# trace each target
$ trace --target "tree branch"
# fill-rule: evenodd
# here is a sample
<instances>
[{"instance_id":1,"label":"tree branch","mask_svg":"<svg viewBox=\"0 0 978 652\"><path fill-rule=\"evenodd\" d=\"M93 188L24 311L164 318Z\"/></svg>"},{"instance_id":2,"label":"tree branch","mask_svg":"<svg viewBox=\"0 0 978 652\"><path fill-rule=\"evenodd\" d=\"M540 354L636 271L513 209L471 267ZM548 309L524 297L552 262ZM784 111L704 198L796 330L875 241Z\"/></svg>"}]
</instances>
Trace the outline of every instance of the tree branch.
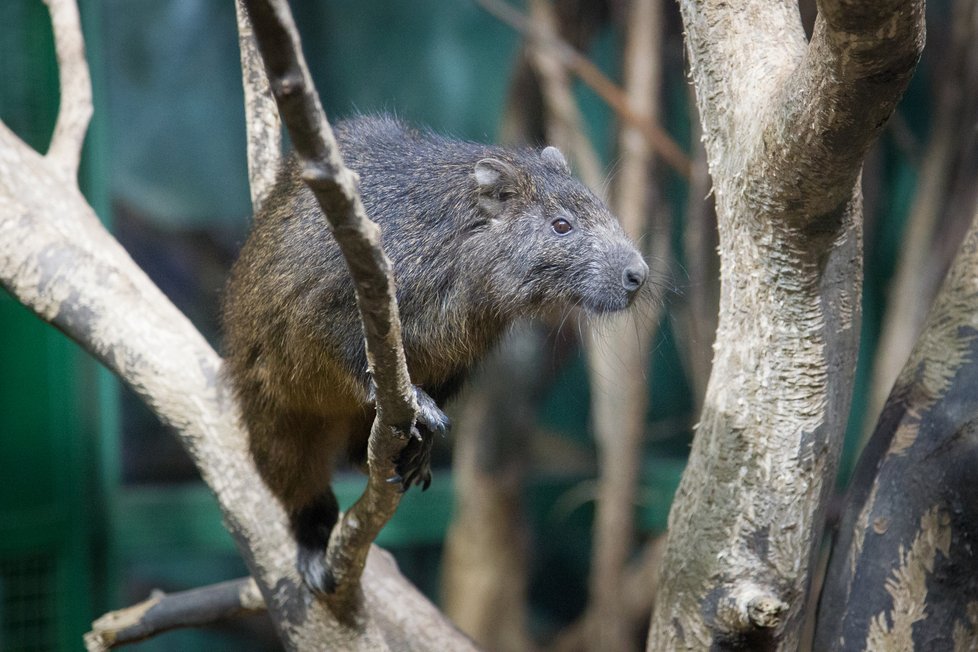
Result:
<instances>
[{"instance_id":1,"label":"tree branch","mask_svg":"<svg viewBox=\"0 0 978 652\"><path fill-rule=\"evenodd\" d=\"M519 32L537 48L545 48L563 67L572 72L605 101L625 123L638 130L662 159L682 176L689 176L690 159L660 125L632 109L624 92L595 65L560 38L554 29L526 16L503 0L477 0L478 4L497 18Z\"/></svg>"},{"instance_id":2,"label":"tree branch","mask_svg":"<svg viewBox=\"0 0 978 652\"><path fill-rule=\"evenodd\" d=\"M92 113L92 92L90 75L85 55L78 8L73 0L45 0L51 15L59 72L60 94L60 105L57 120L46 157L63 170L66 178L74 180L77 176L82 147Z\"/></svg>"},{"instance_id":3,"label":"tree branch","mask_svg":"<svg viewBox=\"0 0 978 652\"><path fill-rule=\"evenodd\" d=\"M974 62L978 56L978 7L970 0L955 0L950 17L950 38L934 68L936 72L934 99L935 106L926 147L918 171L916 190L907 216L899 254L887 291L886 309L873 362L869 400L865 411L864 430L866 439L870 436L891 389L916 340L954 252L940 243L959 231L948 226L956 222L954 192L971 193L974 183L955 184L954 180L962 170L961 157L968 157L967 149L962 146L961 134L971 130L975 115L965 100L975 97L978 87ZM968 219L967 208L962 213Z\"/></svg>"},{"instance_id":4,"label":"tree branch","mask_svg":"<svg viewBox=\"0 0 978 652\"><path fill-rule=\"evenodd\" d=\"M378 549L367 558L362 586L367 610L352 624L341 625L324 605L314 600L295 572L295 549L283 510L261 481L248 450L247 436L241 426L238 407L221 373L222 361L194 327L164 296L105 229L74 184L66 182L60 161L42 158L0 122L0 284L37 315L57 327L115 372L166 424L174 428L219 501L226 524L261 591L286 649L334 649L397 650L471 649L471 643L457 632L424 597L398 574L391 561Z\"/></svg>"},{"instance_id":5,"label":"tree branch","mask_svg":"<svg viewBox=\"0 0 978 652\"><path fill-rule=\"evenodd\" d=\"M545 125L548 140L564 150L575 165L581 178L594 192L600 193L603 176L601 162L584 128L583 119L572 92L569 78L554 51L542 41L537 40L530 43L530 61L537 73L544 101ZM556 30L556 17L549 0L530 0L532 30L540 33L553 34Z\"/></svg>"},{"instance_id":6,"label":"tree branch","mask_svg":"<svg viewBox=\"0 0 978 652\"><path fill-rule=\"evenodd\" d=\"M691 455L671 511L664 576L652 620L648 649L747 647L761 649L796 649L799 643L805 594L837 465L850 404L860 322L862 200L857 181L863 155L903 91L922 44L922 1L839 7L828 3L811 45L806 47L796 4L681 0L688 54L716 198L721 254L721 299L714 362ZM881 41L884 24L893 32ZM863 18L846 18L850 8Z\"/></svg>"},{"instance_id":7,"label":"tree branch","mask_svg":"<svg viewBox=\"0 0 978 652\"><path fill-rule=\"evenodd\" d=\"M345 611L357 602L356 586L372 541L397 508L401 494L399 487L387 481L396 475L394 460L407 441L414 424L417 406L404 355L391 265L380 244L380 228L367 218L357 190L358 177L345 166L308 71L288 4L283 0L244 0L277 104L302 167L304 180L314 193L345 258L356 287L358 303L365 336L368 364L377 388L377 416L370 436L368 457L370 473L367 489L334 529L325 559L339 585L329 601Z\"/></svg>"},{"instance_id":8,"label":"tree branch","mask_svg":"<svg viewBox=\"0 0 978 652\"><path fill-rule=\"evenodd\" d=\"M246 577L196 589L170 594L156 591L145 601L127 608L105 614L93 623L92 630L85 635L85 644L88 652L100 652L119 646L144 640L166 631L179 628L197 627L235 617L247 613L264 612L266 607L257 585L252 578Z\"/></svg>"},{"instance_id":9,"label":"tree branch","mask_svg":"<svg viewBox=\"0 0 978 652\"><path fill-rule=\"evenodd\" d=\"M588 328L591 337L587 349L590 372L592 421L598 452L599 476L589 588L589 640L591 649L633 650L635 622L629 620L622 588L635 543L635 507L648 402L649 353L661 314L660 306L639 304L635 309ZM620 169L613 186L612 207L627 234L636 242L646 242L652 283L665 274L671 256L666 211L656 203L656 188L652 171L652 149L636 129L626 124L619 130ZM660 111L662 17L661 0L635 0L628 11L623 62L626 99L631 110L651 124L657 121Z\"/></svg>"},{"instance_id":10,"label":"tree branch","mask_svg":"<svg viewBox=\"0 0 978 652\"><path fill-rule=\"evenodd\" d=\"M978 538L978 506L972 497L978 477L978 268L978 212L960 248L910 356L890 394L876 428L855 471L836 538L821 597L814 649L830 651L860 646L866 649L922 649L927 642L946 641L944 647L958 649L975 649L978 614L973 601L978 589L978 568L972 546Z\"/></svg>"},{"instance_id":11,"label":"tree branch","mask_svg":"<svg viewBox=\"0 0 978 652\"><path fill-rule=\"evenodd\" d=\"M763 179L778 178L780 194L756 199L796 211L800 203L804 218L820 219L846 201L860 172L863 159L896 106L913 73L924 44L923 2L880 2L867 9L852 9L858 5L840 0L822 0L811 42L798 65L786 78L761 122L766 124L746 167L755 172L746 192L765 192Z\"/></svg>"}]
</instances>

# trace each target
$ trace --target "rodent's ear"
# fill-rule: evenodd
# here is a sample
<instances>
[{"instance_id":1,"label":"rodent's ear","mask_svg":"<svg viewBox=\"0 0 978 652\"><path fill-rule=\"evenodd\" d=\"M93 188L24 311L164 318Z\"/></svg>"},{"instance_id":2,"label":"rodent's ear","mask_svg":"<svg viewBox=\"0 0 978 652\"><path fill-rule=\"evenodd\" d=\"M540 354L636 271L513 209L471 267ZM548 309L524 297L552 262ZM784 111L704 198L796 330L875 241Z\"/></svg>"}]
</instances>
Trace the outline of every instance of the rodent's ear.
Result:
<instances>
[{"instance_id":1,"label":"rodent's ear","mask_svg":"<svg viewBox=\"0 0 978 652\"><path fill-rule=\"evenodd\" d=\"M560 172L570 174L571 172L570 168L564 156L559 149L553 146L548 146L543 149L541 153L542 159L553 168Z\"/></svg>"},{"instance_id":2,"label":"rodent's ear","mask_svg":"<svg viewBox=\"0 0 978 652\"><path fill-rule=\"evenodd\" d=\"M499 159L493 158L485 158L478 161L474 167L473 175L478 185L479 194L497 200L505 200L515 194L517 175L516 169L510 164Z\"/></svg>"}]
</instances>

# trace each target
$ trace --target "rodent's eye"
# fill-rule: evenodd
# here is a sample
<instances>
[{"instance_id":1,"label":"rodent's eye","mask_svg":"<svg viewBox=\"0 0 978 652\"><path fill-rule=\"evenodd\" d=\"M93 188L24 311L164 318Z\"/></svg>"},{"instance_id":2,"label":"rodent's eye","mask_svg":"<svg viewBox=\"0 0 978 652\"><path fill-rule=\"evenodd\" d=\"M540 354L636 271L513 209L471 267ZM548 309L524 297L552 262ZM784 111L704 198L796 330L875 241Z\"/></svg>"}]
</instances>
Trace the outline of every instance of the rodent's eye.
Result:
<instances>
[{"instance_id":1,"label":"rodent's eye","mask_svg":"<svg viewBox=\"0 0 978 652\"><path fill-rule=\"evenodd\" d=\"M565 235L571 232L573 228L569 221L563 218L556 218L551 224L553 231L559 235Z\"/></svg>"},{"instance_id":2,"label":"rodent's eye","mask_svg":"<svg viewBox=\"0 0 978 652\"><path fill-rule=\"evenodd\" d=\"M498 191L497 197L501 201L507 201L513 199L517 195L516 191L508 188L503 188Z\"/></svg>"}]
</instances>

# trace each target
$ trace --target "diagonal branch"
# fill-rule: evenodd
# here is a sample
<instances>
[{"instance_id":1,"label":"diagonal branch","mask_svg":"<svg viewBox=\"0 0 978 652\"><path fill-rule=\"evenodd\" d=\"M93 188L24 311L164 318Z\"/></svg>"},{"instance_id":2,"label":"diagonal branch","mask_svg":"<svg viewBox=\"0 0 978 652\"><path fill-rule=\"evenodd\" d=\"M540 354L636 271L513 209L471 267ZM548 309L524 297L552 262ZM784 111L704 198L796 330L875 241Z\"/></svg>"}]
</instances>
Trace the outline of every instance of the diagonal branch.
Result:
<instances>
[{"instance_id":1,"label":"diagonal branch","mask_svg":"<svg viewBox=\"0 0 978 652\"><path fill-rule=\"evenodd\" d=\"M885 404L883 412L855 470L835 539L821 597L814 649L832 651L866 641L864 649L913 649L914 642L948 640L955 631L955 649L975 649L976 619L973 600L978 586L973 545L978 535L978 503L972 499L978 474L978 255L978 218L976 214L928 315L922 331ZM921 538L944 541L913 562L910 558ZM956 630L963 626L967 635L959 642Z\"/></svg>"},{"instance_id":2,"label":"diagonal branch","mask_svg":"<svg viewBox=\"0 0 978 652\"><path fill-rule=\"evenodd\" d=\"M603 99L626 124L638 130L660 157L671 167L684 177L689 175L690 162L688 156L659 124L633 109L624 91L605 75L598 67L568 44L550 27L538 20L531 19L503 0L477 0L478 4L501 21L518 31L529 40L534 47L546 49L549 56L576 76Z\"/></svg>"},{"instance_id":3,"label":"diagonal branch","mask_svg":"<svg viewBox=\"0 0 978 652\"><path fill-rule=\"evenodd\" d=\"M78 7L72 0L45 0L51 16L57 59L59 68L60 102L59 112L47 157L63 170L68 179L76 179L82 148L92 112L92 92L90 75L85 56Z\"/></svg>"},{"instance_id":4,"label":"diagonal branch","mask_svg":"<svg viewBox=\"0 0 978 652\"><path fill-rule=\"evenodd\" d=\"M379 227L367 218L357 190L358 176L345 166L314 87L300 47L298 33L285 0L243 0L252 20L258 48L262 55L273 92L303 170L303 178L314 193L345 258L357 290L357 300L365 335L368 364L377 388L377 416L370 437L368 457L370 472L369 483L361 499L342 517L332 536L326 559L339 585L331 600L343 610L352 607L357 597L357 583L373 539L396 510L401 494L398 487L386 481L395 475L394 458L402 449L414 423L417 407L407 370L391 266L381 246Z\"/></svg>"},{"instance_id":5,"label":"diagonal branch","mask_svg":"<svg viewBox=\"0 0 978 652\"><path fill-rule=\"evenodd\" d=\"M573 162L583 180L595 192L600 192L603 176L601 162L584 128L582 115L571 90L570 79L553 50L542 41L531 41L529 52L530 60L538 75L543 96L547 139L565 151ZM532 31L553 34L556 29L556 17L549 0L531 0L530 4Z\"/></svg>"},{"instance_id":6,"label":"diagonal branch","mask_svg":"<svg viewBox=\"0 0 978 652\"><path fill-rule=\"evenodd\" d=\"M746 167L756 170L755 179L779 178L780 192L769 200L783 207L802 206L803 217L818 219L847 200L859 174L864 157L894 109L909 82L924 45L923 2L875 3L854 12L852 4L838 0L821 1L812 39L802 60L786 79L764 119L765 127Z\"/></svg>"}]
</instances>

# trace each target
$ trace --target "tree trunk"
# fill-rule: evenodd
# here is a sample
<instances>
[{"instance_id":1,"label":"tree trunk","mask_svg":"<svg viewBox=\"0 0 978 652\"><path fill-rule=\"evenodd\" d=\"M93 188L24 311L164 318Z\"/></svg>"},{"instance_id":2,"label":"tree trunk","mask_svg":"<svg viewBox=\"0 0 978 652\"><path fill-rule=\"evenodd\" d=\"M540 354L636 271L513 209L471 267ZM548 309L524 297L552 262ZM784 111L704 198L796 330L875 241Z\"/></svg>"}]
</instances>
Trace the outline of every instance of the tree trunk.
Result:
<instances>
[{"instance_id":1,"label":"tree trunk","mask_svg":"<svg viewBox=\"0 0 978 652\"><path fill-rule=\"evenodd\" d=\"M821 2L811 43L806 43L796 4L681 0L687 48L715 191L721 253L721 298L714 363L692 452L670 515L668 545L648 643L649 652L676 649L797 649L814 549L819 542L826 499L834 480L850 401L859 330L861 283L861 199L857 181L863 157L898 101L912 73L923 44L923 2L890 2L856 6L828 0Z\"/></svg>"}]
</instances>

